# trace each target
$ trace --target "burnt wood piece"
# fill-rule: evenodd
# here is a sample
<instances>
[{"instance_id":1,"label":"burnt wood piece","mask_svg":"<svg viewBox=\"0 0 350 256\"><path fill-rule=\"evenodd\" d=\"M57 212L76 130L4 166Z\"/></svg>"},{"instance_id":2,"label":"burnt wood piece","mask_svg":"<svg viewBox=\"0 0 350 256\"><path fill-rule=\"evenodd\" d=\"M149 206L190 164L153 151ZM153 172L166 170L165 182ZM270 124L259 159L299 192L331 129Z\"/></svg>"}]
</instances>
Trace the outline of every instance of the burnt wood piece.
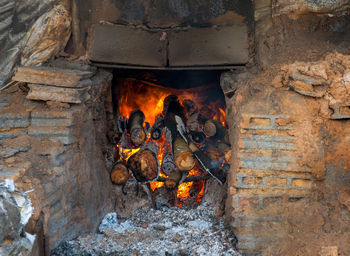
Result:
<instances>
[{"instance_id":1,"label":"burnt wood piece","mask_svg":"<svg viewBox=\"0 0 350 256\"><path fill-rule=\"evenodd\" d=\"M223 159L224 155L225 154L221 152L217 149L219 148L214 147L213 145L209 145L205 151L206 152L208 157L212 160L216 162L218 162Z\"/></svg>"},{"instance_id":2,"label":"burnt wood piece","mask_svg":"<svg viewBox=\"0 0 350 256\"><path fill-rule=\"evenodd\" d=\"M185 183L183 182L190 182L195 181L206 180L210 178L211 177L213 177L209 174L204 174L206 175L194 176L187 177L181 182ZM166 182L168 178L164 177L159 177L158 176L157 181L162 182Z\"/></svg>"},{"instance_id":3,"label":"burnt wood piece","mask_svg":"<svg viewBox=\"0 0 350 256\"><path fill-rule=\"evenodd\" d=\"M126 183L129 178L129 172L127 168L124 163L120 162L117 162L112 169L110 176L113 183L117 185L122 185Z\"/></svg>"},{"instance_id":4,"label":"burnt wood piece","mask_svg":"<svg viewBox=\"0 0 350 256\"><path fill-rule=\"evenodd\" d=\"M85 87L91 84L91 80L86 80L90 78L94 75L94 71L86 71L67 69L52 67L40 66L42 67L19 67L16 72L12 80L17 81L35 84L39 84L52 85L60 87Z\"/></svg>"},{"instance_id":5,"label":"burnt wood piece","mask_svg":"<svg viewBox=\"0 0 350 256\"><path fill-rule=\"evenodd\" d=\"M230 145L227 144L222 142L219 142L217 146L218 151L224 155L225 160L227 164L231 164L231 158L232 150L230 146Z\"/></svg>"},{"instance_id":6,"label":"burnt wood piece","mask_svg":"<svg viewBox=\"0 0 350 256\"><path fill-rule=\"evenodd\" d=\"M184 116L184 109L181 105L179 101L178 96L171 94L173 95L168 95L164 100L163 105L163 109L162 113L164 117L166 117L168 113L172 113L181 117L182 119Z\"/></svg>"},{"instance_id":7,"label":"burnt wood piece","mask_svg":"<svg viewBox=\"0 0 350 256\"><path fill-rule=\"evenodd\" d=\"M220 182L222 184L226 181L221 177L222 176L217 174L216 170L219 166L218 163L212 160L201 151L194 143L190 142L189 145L189 146L191 150L198 160L206 172L207 172Z\"/></svg>"},{"instance_id":8,"label":"burnt wood piece","mask_svg":"<svg viewBox=\"0 0 350 256\"><path fill-rule=\"evenodd\" d=\"M162 115L157 115L155 122L151 129L151 138L154 140L158 140L162 137L164 126L164 119Z\"/></svg>"},{"instance_id":9,"label":"burnt wood piece","mask_svg":"<svg viewBox=\"0 0 350 256\"><path fill-rule=\"evenodd\" d=\"M188 130L195 132L200 130L202 125L200 124L199 119L199 114L198 109L193 101L189 99L187 99L182 102L185 112L186 126Z\"/></svg>"},{"instance_id":10,"label":"burnt wood piece","mask_svg":"<svg viewBox=\"0 0 350 256\"><path fill-rule=\"evenodd\" d=\"M208 120L207 120L204 125L204 132L207 136L215 138L219 140L221 140L227 143L229 143L228 131L227 128L222 125L219 121L212 119Z\"/></svg>"},{"instance_id":11,"label":"burnt wood piece","mask_svg":"<svg viewBox=\"0 0 350 256\"><path fill-rule=\"evenodd\" d=\"M189 132L192 140L193 141L196 143L201 144L205 142L206 137L204 133L202 132L191 131Z\"/></svg>"},{"instance_id":12,"label":"burnt wood piece","mask_svg":"<svg viewBox=\"0 0 350 256\"><path fill-rule=\"evenodd\" d=\"M153 209L157 210L157 207L155 199L153 195L153 193L150 187L150 186L149 182L148 184L142 184L142 188L143 188L147 195L149 200L151 201L152 207Z\"/></svg>"},{"instance_id":13,"label":"burnt wood piece","mask_svg":"<svg viewBox=\"0 0 350 256\"><path fill-rule=\"evenodd\" d=\"M161 168L163 172L167 175L168 175L176 170L177 170L177 166L176 166L174 158L169 146L166 146L166 147L164 150L162 162Z\"/></svg>"},{"instance_id":14,"label":"burnt wood piece","mask_svg":"<svg viewBox=\"0 0 350 256\"><path fill-rule=\"evenodd\" d=\"M127 167L132 173L135 179L139 182L148 182L152 181L157 178L159 170L158 165L157 157L155 153L148 149L144 149L146 150L141 150L137 152L130 157L127 162Z\"/></svg>"},{"instance_id":15,"label":"burnt wood piece","mask_svg":"<svg viewBox=\"0 0 350 256\"><path fill-rule=\"evenodd\" d=\"M170 173L168 177L165 181L165 186L169 189L173 189L177 188L182 177L182 175L180 171L178 170L174 170L174 171Z\"/></svg>"},{"instance_id":16,"label":"burnt wood piece","mask_svg":"<svg viewBox=\"0 0 350 256\"><path fill-rule=\"evenodd\" d=\"M130 138L132 143L135 147L139 147L145 142L146 138L146 134L144 130L143 125L145 118L145 117L144 113L140 110L134 110L130 115L130 117L127 124L127 128L129 135L130 133Z\"/></svg>"}]
</instances>

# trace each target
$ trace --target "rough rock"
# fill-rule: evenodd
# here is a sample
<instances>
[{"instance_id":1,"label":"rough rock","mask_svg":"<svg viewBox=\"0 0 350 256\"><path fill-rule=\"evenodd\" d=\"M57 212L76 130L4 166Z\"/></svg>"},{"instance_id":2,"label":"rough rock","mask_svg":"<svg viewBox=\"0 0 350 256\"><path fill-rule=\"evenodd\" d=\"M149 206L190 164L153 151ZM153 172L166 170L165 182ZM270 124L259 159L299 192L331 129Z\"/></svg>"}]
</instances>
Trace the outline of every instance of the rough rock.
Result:
<instances>
[{"instance_id":1,"label":"rough rock","mask_svg":"<svg viewBox=\"0 0 350 256\"><path fill-rule=\"evenodd\" d=\"M5 180L5 182L0 183L0 225L1 229L0 236L0 255L4 255L13 256L18 255L25 256L30 255L34 242L35 236L34 236L22 231L24 227L27 223L32 214L33 210L30 200L26 194L18 191L12 180Z\"/></svg>"}]
</instances>

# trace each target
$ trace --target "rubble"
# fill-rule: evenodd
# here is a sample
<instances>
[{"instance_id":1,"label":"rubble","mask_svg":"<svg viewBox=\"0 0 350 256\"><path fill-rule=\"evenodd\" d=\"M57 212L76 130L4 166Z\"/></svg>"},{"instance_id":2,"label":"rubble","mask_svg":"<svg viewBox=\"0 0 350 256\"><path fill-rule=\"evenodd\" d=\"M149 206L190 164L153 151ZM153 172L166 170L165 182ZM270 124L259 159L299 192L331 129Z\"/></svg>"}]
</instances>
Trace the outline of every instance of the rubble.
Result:
<instances>
[{"instance_id":1,"label":"rubble","mask_svg":"<svg viewBox=\"0 0 350 256\"><path fill-rule=\"evenodd\" d=\"M114 213L107 214L100 225L99 229L102 234L91 234L79 237L72 241L66 241L63 243L52 252L51 256L66 255L156 255L223 255L237 256L241 255L234 248L236 240L235 235L229 230L224 227L223 220L215 217L215 209L206 204L203 204L195 209L187 210L179 208L172 208L164 207L158 210L146 208L139 208L127 219Z\"/></svg>"},{"instance_id":2,"label":"rubble","mask_svg":"<svg viewBox=\"0 0 350 256\"><path fill-rule=\"evenodd\" d=\"M0 255L16 256L18 255L23 256L30 255L35 240L35 236L25 232L23 230L33 213L33 208L30 200L26 194L18 191L15 186L12 180L6 180L0 184L0 225L1 229L0 236Z\"/></svg>"}]
</instances>

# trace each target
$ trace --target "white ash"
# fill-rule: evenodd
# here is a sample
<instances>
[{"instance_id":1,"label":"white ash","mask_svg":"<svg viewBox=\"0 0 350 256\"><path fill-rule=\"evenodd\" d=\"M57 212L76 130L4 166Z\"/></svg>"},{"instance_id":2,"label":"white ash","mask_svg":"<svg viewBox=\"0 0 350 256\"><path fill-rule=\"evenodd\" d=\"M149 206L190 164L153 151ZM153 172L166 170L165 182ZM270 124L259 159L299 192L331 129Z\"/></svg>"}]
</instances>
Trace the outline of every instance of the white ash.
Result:
<instances>
[{"instance_id":1,"label":"white ash","mask_svg":"<svg viewBox=\"0 0 350 256\"><path fill-rule=\"evenodd\" d=\"M215 209L205 204L203 204L195 209L187 210L175 207L171 208L164 208L157 210L146 208L137 210L128 218L123 218L114 213L107 214L100 225L99 229L102 234L92 234L79 237L72 241L66 242L57 248L51 255L142 255L149 256L158 255L165 256L204 255L222 255L239 256L240 254L234 249L235 237L233 233L224 227L223 220L215 217Z\"/></svg>"}]
</instances>

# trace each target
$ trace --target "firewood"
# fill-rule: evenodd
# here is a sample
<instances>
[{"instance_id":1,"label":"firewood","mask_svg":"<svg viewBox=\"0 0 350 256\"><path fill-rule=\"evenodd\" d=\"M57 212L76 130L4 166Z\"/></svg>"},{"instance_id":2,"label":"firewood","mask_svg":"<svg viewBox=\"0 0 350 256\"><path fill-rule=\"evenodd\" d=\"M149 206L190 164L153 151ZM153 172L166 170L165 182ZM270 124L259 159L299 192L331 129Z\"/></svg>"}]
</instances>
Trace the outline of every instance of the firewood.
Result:
<instances>
[{"instance_id":1,"label":"firewood","mask_svg":"<svg viewBox=\"0 0 350 256\"><path fill-rule=\"evenodd\" d=\"M222 184L226 181L222 179L221 175L217 175L216 170L219 166L217 162L213 161L200 150L194 143L190 142L189 145L189 147L200 163L204 169L206 171L210 174Z\"/></svg>"},{"instance_id":2,"label":"firewood","mask_svg":"<svg viewBox=\"0 0 350 256\"><path fill-rule=\"evenodd\" d=\"M170 131L171 137L171 141L167 141L172 145L172 149L175 162L176 165L180 171L187 171L192 169L195 165L195 160L193 155L186 142L179 133L176 120L176 115L181 119L182 112L182 108L178 100L177 96L173 95L169 95L164 101L163 113L165 118L164 119L164 123L166 128Z\"/></svg>"},{"instance_id":3,"label":"firewood","mask_svg":"<svg viewBox=\"0 0 350 256\"><path fill-rule=\"evenodd\" d=\"M145 149L137 152L131 156L128 160L127 165L128 169L130 169L133 175L138 182L149 182L157 178L159 171L158 164L157 155L149 149Z\"/></svg>"},{"instance_id":4,"label":"firewood","mask_svg":"<svg viewBox=\"0 0 350 256\"><path fill-rule=\"evenodd\" d=\"M191 151L184 139L179 136L174 140L173 147L173 152L176 165L181 171L187 171L192 169L195 165L195 160Z\"/></svg>"},{"instance_id":5,"label":"firewood","mask_svg":"<svg viewBox=\"0 0 350 256\"><path fill-rule=\"evenodd\" d=\"M214 145L209 145L207 149L205 151L210 159L214 161L219 162L223 157L224 153L223 153L218 150L219 149L213 146Z\"/></svg>"},{"instance_id":6,"label":"firewood","mask_svg":"<svg viewBox=\"0 0 350 256\"><path fill-rule=\"evenodd\" d=\"M158 140L162 137L164 125L164 119L162 115L157 115L155 122L151 129L151 138L154 140Z\"/></svg>"},{"instance_id":7,"label":"firewood","mask_svg":"<svg viewBox=\"0 0 350 256\"><path fill-rule=\"evenodd\" d=\"M180 179L181 181L182 176L180 171L176 170L172 171L174 172L171 172L165 182L165 186L169 189L173 189L177 187L179 184Z\"/></svg>"},{"instance_id":8,"label":"firewood","mask_svg":"<svg viewBox=\"0 0 350 256\"><path fill-rule=\"evenodd\" d=\"M163 157L162 162L161 168L163 172L167 175L168 175L176 170L177 170L177 166L176 166L174 158L169 146L166 146L166 149L164 149Z\"/></svg>"},{"instance_id":9,"label":"firewood","mask_svg":"<svg viewBox=\"0 0 350 256\"><path fill-rule=\"evenodd\" d=\"M129 173L127 168L124 163L120 162L119 162L115 164L110 174L112 182L117 185L121 185L126 183L129 178Z\"/></svg>"},{"instance_id":10,"label":"firewood","mask_svg":"<svg viewBox=\"0 0 350 256\"><path fill-rule=\"evenodd\" d=\"M182 103L182 104L184 107L186 115L186 119L187 118L193 114L197 112L198 112L198 108L197 107L193 101L189 99L185 99Z\"/></svg>"},{"instance_id":11,"label":"firewood","mask_svg":"<svg viewBox=\"0 0 350 256\"><path fill-rule=\"evenodd\" d=\"M207 120L204 125L204 132L207 136L216 138L226 142L228 141L228 132L227 128L222 125L219 121L212 119L208 120Z\"/></svg>"},{"instance_id":12,"label":"firewood","mask_svg":"<svg viewBox=\"0 0 350 256\"><path fill-rule=\"evenodd\" d=\"M223 155L224 153L224 156L226 163L231 164L231 157L232 151L231 147L228 144L221 142L219 143L218 144L218 151L222 153Z\"/></svg>"},{"instance_id":13,"label":"firewood","mask_svg":"<svg viewBox=\"0 0 350 256\"><path fill-rule=\"evenodd\" d=\"M190 131L191 139L196 143L200 144L204 143L206 138L204 133L202 132Z\"/></svg>"},{"instance_id":14,"label":"firewood","mask_svg":"<svg viewBox=\"0 0 350 256\"><path fill-rule=\"evenodd\" d=\"M145 116L143 112L139 110L134 110L131 114L127 124L128 128L128 133L130 134L130 138L132 143L135 147L139 147L140 146L145 142L146 138L146 134L143 127L143 123L145 119Z\"/></svg>"},{"instance_id":15,"label":"firewood","mask_svg":"<svg viewBox=\"0 0 350 256\"><path fill-rule=\"evenodd\" d=\"M162 112L163 116L167 116L168 113L172 113L181 117L183 117L183 114L184 110L179 101L178 97L175 95L169 95L164 99L163 106L163 110Z\"/></svg>"}]
</instances>

